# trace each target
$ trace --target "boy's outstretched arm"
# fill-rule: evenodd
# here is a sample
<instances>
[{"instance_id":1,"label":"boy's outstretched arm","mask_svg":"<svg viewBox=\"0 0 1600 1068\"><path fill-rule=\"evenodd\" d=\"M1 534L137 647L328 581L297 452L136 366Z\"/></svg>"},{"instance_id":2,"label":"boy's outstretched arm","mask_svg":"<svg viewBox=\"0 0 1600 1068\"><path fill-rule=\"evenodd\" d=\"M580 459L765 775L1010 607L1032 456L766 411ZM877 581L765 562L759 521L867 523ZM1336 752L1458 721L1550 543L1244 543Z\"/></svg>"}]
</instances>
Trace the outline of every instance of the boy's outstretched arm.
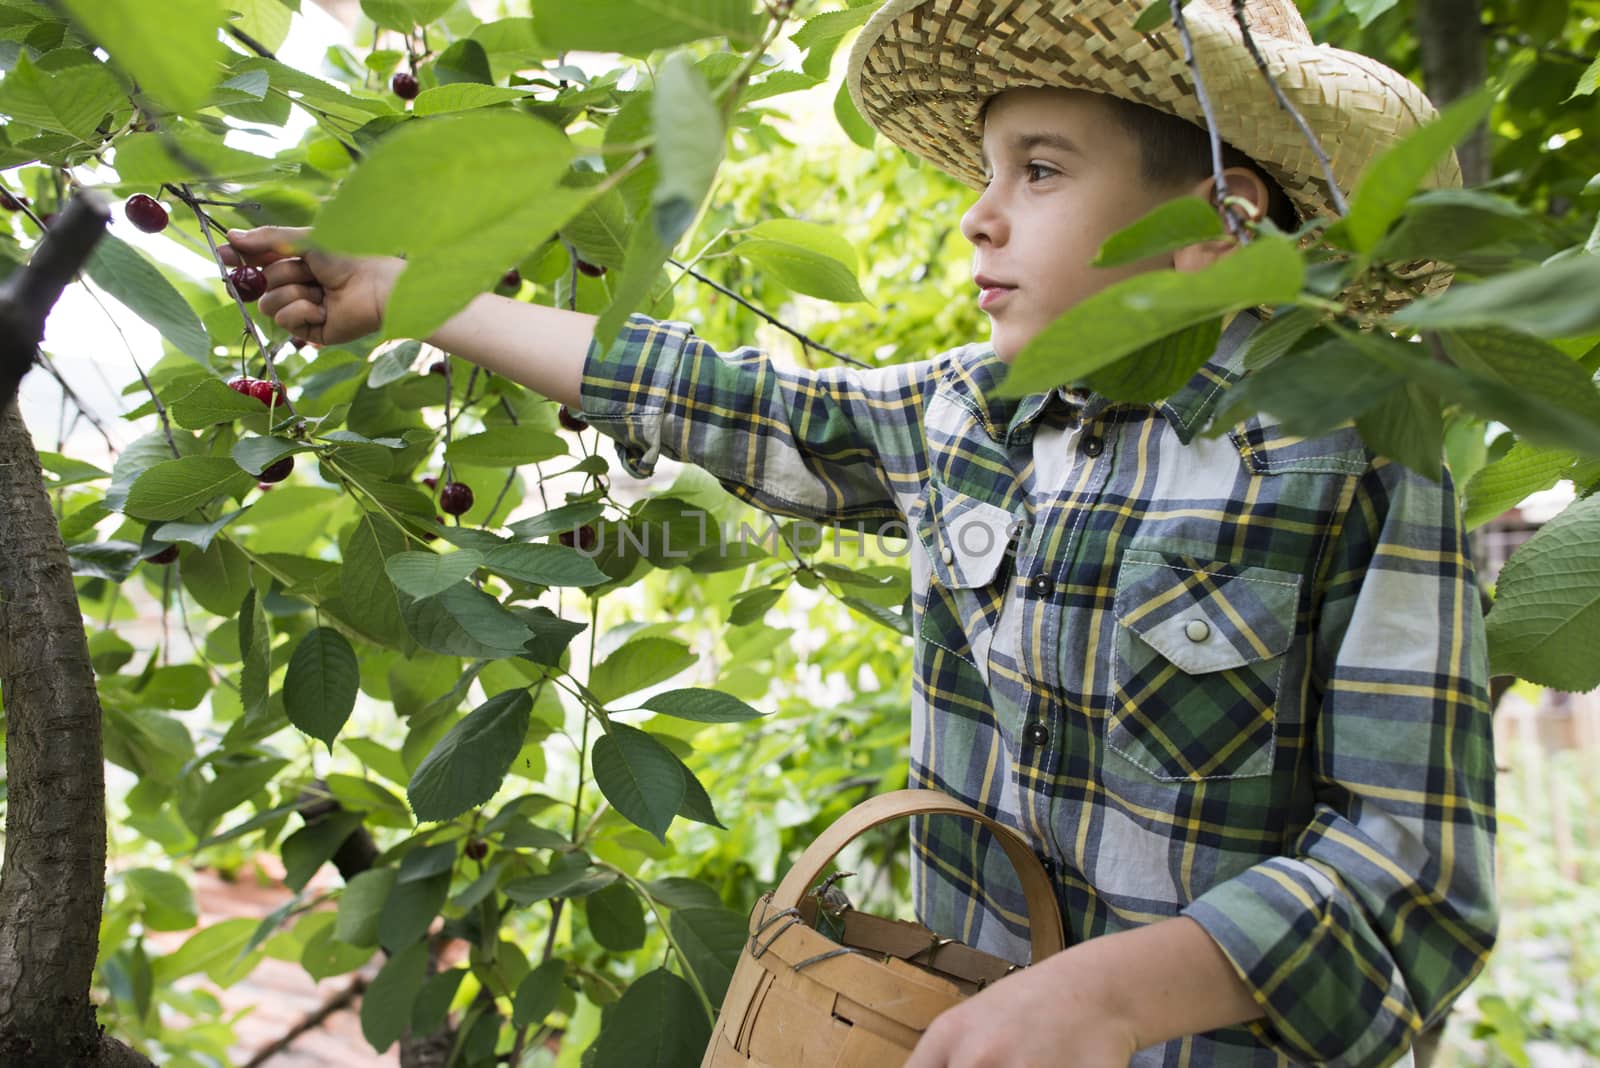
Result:
<instances>
[{"instance_id":1,"label":"boy's outstretched arm","mask_svg":"<svg viewBox=\"0 0 1600 1068\"><path fill-rule=\"evenodd\" d=\"M308 228L264 227L231 231L220 255L228 265L249 264L264 267L269 288L260 301L260 309L293 335L320 344L338 344L376 331L403 261L392 257L353 257L328 254L307 247ZM595 316L521 302L483 293L426 340L430 343L560 402L577 408L584 362L593 337Z\"/></svg>"}]
</instances>

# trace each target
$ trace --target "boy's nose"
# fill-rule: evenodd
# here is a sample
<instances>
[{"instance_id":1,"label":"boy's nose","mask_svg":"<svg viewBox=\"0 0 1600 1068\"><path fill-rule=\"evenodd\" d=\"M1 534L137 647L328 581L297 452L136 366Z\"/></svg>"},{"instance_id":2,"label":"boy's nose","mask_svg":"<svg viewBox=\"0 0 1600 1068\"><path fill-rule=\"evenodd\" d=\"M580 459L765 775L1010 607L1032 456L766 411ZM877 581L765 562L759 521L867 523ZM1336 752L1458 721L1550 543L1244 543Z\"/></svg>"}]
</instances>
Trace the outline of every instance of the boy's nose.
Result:
<instances>
[{"instance_id":1,"label":"boy's nose","mask_svg":"<svg viewBox=\"0 0 1600 1068\"><path fill-rule=\"evenodd\" d=\"M970 243L976 246L980 243L980 238L992 245L1003 245L1009 233L1002 214L995 201L994 188L992 184L964 214L961 221L961 231Z\"/></svg>"}]
</instances>

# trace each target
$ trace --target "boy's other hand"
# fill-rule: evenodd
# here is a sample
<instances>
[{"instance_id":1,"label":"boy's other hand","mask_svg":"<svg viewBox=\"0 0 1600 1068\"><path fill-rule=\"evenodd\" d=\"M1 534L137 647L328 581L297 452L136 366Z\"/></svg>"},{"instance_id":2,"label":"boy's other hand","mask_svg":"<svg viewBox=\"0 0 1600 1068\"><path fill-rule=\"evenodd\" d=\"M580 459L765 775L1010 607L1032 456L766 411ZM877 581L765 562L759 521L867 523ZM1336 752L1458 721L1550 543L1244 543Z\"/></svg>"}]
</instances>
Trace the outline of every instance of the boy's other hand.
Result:
<instances>
[{"instance_id":1,"label":"boy's other hand","mask_svg":"<svg viewBox=\"0 0 1600 1068\"><path fill-rule=\"evenodd\" d=\"M352 257L329 254L307 247L308 228L270 227L228 231L228 244L218 249L223 262L230 267L247 264L264 268L268 289L259 302L260 309L291 335L319 344L335 344L361 337L378 329L395 278L403 267L403 260L386 257Z\"/></svg>"}]
</instances>

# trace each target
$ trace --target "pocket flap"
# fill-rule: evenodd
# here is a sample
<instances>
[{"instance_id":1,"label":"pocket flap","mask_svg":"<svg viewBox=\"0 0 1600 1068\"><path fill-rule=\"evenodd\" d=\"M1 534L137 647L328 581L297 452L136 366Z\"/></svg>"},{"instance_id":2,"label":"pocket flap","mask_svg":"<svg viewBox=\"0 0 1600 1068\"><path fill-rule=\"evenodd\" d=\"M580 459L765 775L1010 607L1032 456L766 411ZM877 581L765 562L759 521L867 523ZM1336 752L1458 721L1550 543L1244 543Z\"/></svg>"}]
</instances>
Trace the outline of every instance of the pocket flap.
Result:
<instances>
[{"instance_id":1,"label":"pocket flap","mask_svg":"<svg viewBox=\"0 0 1600 1068\"><path fill-rule=\"evenodd\" d=\"M1018 522L1010 511L936 484L931 484L920 509L913 514L918 534L930 559L933 573L938 582L947 588L982 588L992 583L1009 548Z\"/></svg>"},{"instance_id":2,"label":"pocket flap","mask_svg":"<svg viewBox=\"0 0 1600 1068\"><path fill-rule=\"evenodd\" d=\"M1124 553L1118 575L1115 609L1119 623L1187 674L1199 674L1233 668L1284 654L1293 638L1301 576L1291 572L1199 560L1193 557L1130 549Z\"/></svg>"}]
</instances>

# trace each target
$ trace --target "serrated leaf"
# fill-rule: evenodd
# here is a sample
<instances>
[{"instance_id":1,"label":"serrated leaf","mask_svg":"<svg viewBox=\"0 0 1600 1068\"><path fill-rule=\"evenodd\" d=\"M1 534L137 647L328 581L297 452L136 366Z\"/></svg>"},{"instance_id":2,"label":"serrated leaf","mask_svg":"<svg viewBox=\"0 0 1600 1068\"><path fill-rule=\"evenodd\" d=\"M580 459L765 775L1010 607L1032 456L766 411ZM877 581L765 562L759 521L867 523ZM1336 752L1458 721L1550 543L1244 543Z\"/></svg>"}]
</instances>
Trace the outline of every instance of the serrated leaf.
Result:
<instances>
[{"instance_id":1,"label":"serrated leaf","mask_svg":"<svg viewBox=\"0 0 1600 1068\"><path fill-rule=\"evenodd\" d=\"M1047 326L1016 355L997 392L1004 396L1020 396L1083 378L1150 343L1208 319L1254 306L1290 303L1299 293L1305 266L1292 241L1262 235L1199 272L1150 271L1125 280L1089 296Z\"/></svg>"},{"instance_id":2,"label":"serrated leaf","mask_svg":"<svg viewBox=\"0 0 1600 1068\"><path fill-rule=\"evenodd\" d=\"M559 1001L567 968L566 962L560 958L551 958L530 971L519 985L515 996L512 1020L515 1027L520 1029L539 1024L555 1009Z\"/></svg>"},{"instance_id":3,"label":"serrated leaf","mask_svg":"<svg viewBox=\"0 0 1600 1068\"><path fill-rule=\"evenodd\" d=\"M406 793L419 822L448 820L487 800L498 790L527 735L533 702L527 690L505 691L490 698L450 729L417 768L408 785Z\"/></svg>"},{"instance_id":4,"label":"serrated leaf","mask_svg":"<svg viewBox=\"0 0 1600 1068\"><path fill-rule=\"evenodd\" d=\"M668 56L657 72L652 100L652 125L656 141L653 156L660 173L652 197L652 220L659 239L670 248L691 224L713 181L725 153L724 121L709 89L687 52L676 52Z\"/></svg>"},{"instance_id":5,"label":"serrated leaf","mask_svg":"<svg viewBox=\"0 0 1600 1068\"><path fill-rule=\"evenodd\" d=\"M250 436L238 440L231 450L231 455L238 466L253 476L259 476L265 469L284 457L305 447L299 443L287 438L261 436ZM249 401L259 406L259 402ZM237 396L233 390L227 390Z\"/></svg>"},{"instance_id":6,"label":"serrated leaf","mask_svg":"<svg viewBox=\"0 0 1600 1068\"><path fill-rule=\"evenodd\" d=\"M590 587L610 581L609 577L597 567L592 559L573 548L559 545L535 544L512 544L497 547L485 553L484 566L490 571L505 577L542 586L567 587Z\"/></svg>"},{"instance_id":7,"label":"serrated leaf","mask_svg":"<svg viewBox=\"0 0 1600 1068\"><path fill-rule=\"evenodd\" d=\"M624 882L618 881L587 896L583 902L590 933L603 948L616 952L628 952L639 948L643 945L646 933L644 912L638 896L632 888Z\"/></svg>"},{"instance_id":8,"label":"serrated leaf","mask_svg":"<svg viewBox=\"0 0 1600 1068\"><path fill-rule=\"evenodd\" d=\"M427 1035L437 1032L444 1022L451 1003L462 981L468 973L467 968L452 968L434 975L425 981L414 1003L411 1021L412 1033L418 1035Z\"/></svg>"},{"instance_id":9,"label":"serrated leaf","mask_svg":"<svg viewBox=\"0 0 1600 1068\"><path fill-rule=\"evenodd\" d=\"M1592 654L1600 644L1600 496L1577 500L1542 527L1512 555L1499 574L1494 605L1486 619L1492 671L1514 674L1531 682L1570 692L1584 692L1600 686L1600 659Z\"/></svg>"},{"instance_id":10,"label":"serrated leaf","mask_svg":"<svg viewBox=\"0 0 1600 1068\"><path fill-rule=\"evenodd\" d=\"M1163 27L1172 20L1172 14L1170 0L1151 0L1144 8L1134 23L1134 29L1142 33L1150 34L1155 32Z\"/></svg>"},{"instance_id":11,"label":"serrated leaf","mask_svg":"<svg viewBox=\"0 0 1600 1068\"><path fill-rule=\"evenodd\" d=\"M558 865L548 872L514 880L503 887L503 891L510 900L524 906L553 898L581 898L611 884L616 878L614 873L597 869L590 869L586 858L564 866Z\"/></svg>"},{"instance_id":12,"label":"serrated leaf","mask_svg":"<svg viewBox=\"0 0 1600 1068\"><path fill-rule=\"evenodd\" d=\"M782 283L797 292L838 303L861 302L866 300L851 268L837 259L801 245L783 241L758 239L742 241L731 247L730 251L753 264L770 272Z\"/></svg>"},{"instance_id":13,"label":"serrated leaf","mask_svg":"<svg viewBox=\"0 0 1600 1068\"><path fill-rule=\"evenodd\" d=\"M451 113L487 107L528 98L528 91L523 89L465 82L459 82L424 90L414 100L412 106L413 114L421 116Z\"/></svg>"},{"instance_id":14,"label":"serrated leaf","mask_svg":"<svg viewBox=\"0 0 1600 1068\"><path fill-rule=\"evenodd\" d=\"M1357 418L1356 424L1363 440L1370 450L1400 463L1433 482L1439 482L1442 476L1444 428L1438 399L1413 382L1408 382L1403 388L1386 393L1377 403Z\"/></svg>"},{"instance_id":15,"label":"serrated leaf","mask_svg":"<svg viewBox=\"0 0 1600 1068\"><path fill-rule=\"evenodd\" d=\"M397 882L384 904L378 923L379 944L391 951L411 944L422 938L448 898L451 876L447 871L428 878L406 882Z\"/></svg>"},{"instance_id":16,"label":"serrated leaf","mask_svg":"<svg viewBox=\"0 0 1600 1068\"><path fill-rule=\"evenodd\" d=\"M376 946L378 942L378 920L385 903L396 882L396 869L392 867L381 867L358 873L346 885L341 895L335 929L336 938L354 945Z\"/></svg>"},{"instance_id":17,"label":"serrated leaf","mask_svg":"<svg viewBox=\"0 0 1600 1068\"><path fill-rule=\"evenodd\" d=\"M470 549L459 549L453 552L441 554L429 551L413 551L399 553L385 560L385 571L396 587L412 597L423 598L442 592L471 575L483 561L482 554Z\"/></svg>"},{"instance_id":18,"label":"serrated leaf","mask_svg":"<svg viewBox=\"0 0 1600 1068\"><path fill-rule=\"evenodd\" d=\"M363 1035L376 1052L383 1053L399 1039L411 1018L413 1005L426 977L428 961L428 946L420 940L404 948L386 962L367 988L361 999L360 1018Z\"/></svg>"},{"instance_id":19,"label":"serrated leaf","mask_svg":"<svg viewBox=\"0 0 1600 1068\"><path fill-rule=\"evenodd\" d=\"M511 427L498 427L452 441L446 450L445 457L450 463L460 466L506 467L539 462L567 453L566 443L560 436L533 426L522 425Z\"/></svg>"},{"instance_id":20,"label":"serrated leaf","mask_svg":"<svg viewBox=\"0 0 1600 1068\"><path fill-rule=\"evenodd\" d=\"M869 149L873 147L877 132L861 115L848 90L848 83L844 83L840 88L834 99L834 114L840 126L853 143L862 148Z\"/></svg>"},{"instance_id":21,"label":"serrated leaf","mask_svg":"<svg viewBox=\"0 0 1600 1068\"><path fill-rule=\"evenodd\" d=\"M510 530L521 539L530 540L573 530L599 519L604 513L604 505L598 501L587 501L562 506L525 520L521 520L510 525Z\"/></svg>"},{"instance_id":22,"label":"serrated leaf","mask_svg":"<svg viewBox=\"0 0 1600 1068\"><path fill-rule=\"evenodd\" d=\"M378 26L408 34L418 26L426 26L442 17L452 5L453 0L361 0L361 11Z\"/></svg>"},{"instance_id":23,"label":"serrated leaf","mask_svg":"<svg viewBox=\"0 0 1600 1068\"><path fill-rule=\"evenodd\" d=\"M593 1068L677 1068L698 1062L709 1040L711 1025L696 993L684 979L664 969L657 969L636 980L607 1015L605 1025L594 1047Z\"/></svg>"},{"instance_id":24,"label":"serrated leaf","mask_svg":"<svg viewBox=\"0 0 1600 1068\"><path fill-rule=\"evenodd\" d=\"M1216 209L1198 196L1184 196L1167 201L1143 217L1106 239L1092 262L1095 267L1116 267L1177 250L1193 244L1226 236L1226 231Z\"/></svg>"},{"instance_id":25,"label":"serrated leaf","mask_svg":"<svg viewBox=\"0 0 1600 1068\"><path fill-rule=\"evenodd\" d=\"M239 393L216 379L206 378L199 382L181 397L172 401L169 410L174 423L187 429L203 429L219 423L229 423L242 419L252 420L258 426L269 416L269 409L253 398ZM286 412L280 404L275 413L280 419Z\"/></svg>"},{"instance_id":26,"label":"serrated leaf","mask_svg":"<svg viewBox=\"0 0 1600 1068\"><path fill-rule=\"evenodd\" d=\"M1469 531L1497 517L1532 494L1551 488L1572 469L1576 457L1568 451L1547 449L1518 440L1504 456L1480 469L1469 479L1462 491L1463 520Z\"/></svg>"},{"instance_id":27,"label":"serrated leaf","mask_svg":"<svg viewBox=\"0 0 1600 1068\"><path fill-rule=\"evenodd\" d=\"M387 557L403 550L407 542L386 516L364 511L345 537L341 546L340 595L352 618L362 632L386 645L397 648L403 647L409 641L401 609L400 595L384 568Z\"/></svg>"},{"instance_id":28,"label":"serrated leaf","mask_svg":"<svg viewBox=\"0 0 1600 1068\"><path fill-rule=\"evenodd\" d=\"M590 691L602 705L670 678L694 664L695 658L687 645L671 639L656 637L645 637L632 640L619 648L594 668L589 684Z\"/></svg>"},{"instance_id":29,"label":"serrated leaf","mask_svg":"<svg viewBox=\"0 0 1600 1068\"><path fill-rule=\"evenodd\" d=\"M1341 224L1358 253L1371 251L1402 212L1407 201L1430 175L1437 175L1440 162L1483 118L1494 101L1493 90L1482 89L1445 107L1436 119L1418 128L1384 151L1363 170L1352 193L1349 213Z\"/></svg>"},{"instance_id":30,"label":"serrated leaf","mask_svg":"<svg viewBox=\"0 0 1600 1068\"><path fill-rule=\"evenodd\" d=\"M142 922L147 929L157 931L184 931L193 927L197 919L197 910L192 890L182 876L174 872L148 868L137 868L126 873L125 878L130 889L137 898L142 910Z\"/></svg>"},{"instance_id":31,"label":"serrated leaf","mask_svg":"<svg viewBox=\"0 0 1600 1068\"><path fill-rule=\"evenodd\" d=\"M220 496L244 491L252 482L231 459L220 457L189 456L156 464L137 477L130 487L125 508L128 515L147 520L166 520L177 519Z\"/></svg>"},{"instance_id":32,"label":"serrated leaf","mask_svg":"<svg viewBox=\"0 0 1600 1068\"><path fill-rule=\"evenodd\" d=\"M101 0L62 0L67 12L152 99L171 111L181 112L200 107L220 77L222 47L217 37L225 15L219 0L165 0L157 18L142 4Z\"/></svg>"},{"instance_id":33,"label":"serrated leaf","mask_svg":"<svg viewBox=\"0 0 1600 1068\"><path fill-rule=\"evenodd\" d=\"M403 619L408 631L420 646L431 651L453 656L496 658L518 654L534 635L527 625L490 595L466 583L458 583L437 595L412 602L403 609Z\"/></svg>"},{"instance_id":34,"label":"serrated leaf","mask_svg":"<svg viewBox=\"0 0 1600 1068\"><path fill-rule=\"evenodd\" d=\"M674 911L669 922L674 939L682 952L685 966L692 970L713 1004L721 1004L740 954L748 937L746 918L714 901L714 907L698 907L680 908Z\"/></svg>"},{"instance_id":35,"label":"serrated leaf","mask_svg":"<svg viewBox=\"0 0 1600 1068\"><path fill-rule=\"evenodd\" d=\"M229 146L212 134L192 128L181 128L173 132L128 134L117 139L116 168L123 182L143 186L152 186L165 182L193 182L199 179L215 180L271 177L284 168L271 159Z\"/></svg>"},{"instance_id":36,"label":"serrated leaf","mask_svg":"<svg viewBox=\"0 0 1600 1068\"><path fill-rule=\"evenodd\" d=\"M656 50L706 38L728 36L737 44L752 44L761 24L748 0L612 0L605 4L574 3L569 0L532 0L532 12L540 43L554 51L600 51L642 56Z\"/></svg>"},{"instance_id":37,"label":"serrated leaf","mask_svg":"<svg viewBox=\"0 0 1600 1068\"><path fill-rule=\"evenodd\" d=\"M104 139L97 129L107 114L127 106L125 94L111 72L96 60L47 71L36 66L26 50L17 56L14 66L0 83L0 112L24 124L67 133L83 143L97 144Z\"/></svg>"},{"instance_id":38,"label":"serrated leaf","mask_svg":"<svg viewBox=\"0 0 1600 1068\"><path fill-rule=\"evenodd\" d=\"M715 690L699 688L682 688L654 694L642 702L642 707L654 712L693 722L710 723L742 722L760 718L763 714L732 695Z\"/></svg>"},{"instance_id":39,"label":"serrated leaf","mask_svg":"<svg viewBox=\"0 0 1600 1068\"><path fill-rule=\"evenodd\" d=\"M199 317L170 282L140 253L108 232L101 237L85 266L85 271L94 283L154 328L181 352L203 363L209 362L211 345L210 339ZM240 401L249 399L234 394Z\"/></svg>"},{"instance_id":40,"label":"serrated leaf","mask_svg":"<svg viewBox=\"0 0 1600 1068\"><path fill-rule=\"evenodd\" d=\"M727 619L729 625L734 627L743 626L762 620L766 612L780 600L787 588L786 584L781 586L742 591L733 600Z\"/></svg>"},{"instance_id":41,"label":"serrated leaf","mask_svg":"<svg viewBox=\"0 0 1600 1068\"><path fill-rule=\"evenodd\" d=\"M1578 255L1549 265L1523 269L1473 283L1456 285L1442 295L1418 300L1392 317L1394 322L1417 329L1508 328L1544 338L1580 337L1600 330L1600 302L1591 298L1600 288L1600 255Z\"/></svg>"},{"instance_id":42,"label":"serrated leaf","mask_svg":"<svg viewBox=\"0 0 1600 1068\"><path fill-rule=\"evenodd\" d=\"M290 658L283 686L285 712L293 725L303 732L326 743L331 753L333 741L353 711L359 686L360 670L354 650L342 634L330 628L320 627L311 630L300 640Z\"/></svg>"},{"instance_id":43,"label":"serrated leaf","mask_svg":"<svg viewBox=\"0 0 1600 1068\"><path fill-rule=\"evenodd\" d=\"M666 831L682 804L686 789L682 764L672 753L645 732L613 722L607 733L598 740L591 752L591 763L595 781L607 799L622 816L664 842Z\"/></svg>"},{"instance_id":44,"label":"serrated leaf","mask_svg":"<svg viewBox=\"0 0 1600 1068\"><path fill-rule=\"evenodd\" d=\"M1113 400L1149 404L1166 398L1183 387L1215 352L1221 332L1221 320L1213 319L1186 327L1169 336L1142 347L1114 364L1096 371L1088 377L1088 384L1096 391Z\"/></svg>"},{"instance_id":45,"label":"serrated leaf","mask_svg":"<svg viewBox=\"0 0 1600 1068\"><path fill-rule=\"evenodd\" d=\"M285 869L284 884L297 891L303 889L321 866L331 860L340 847L361 824L360 814L345 812L335 812L299 829L283 841L281 851Z\"/></svg>"}]
</instances>

